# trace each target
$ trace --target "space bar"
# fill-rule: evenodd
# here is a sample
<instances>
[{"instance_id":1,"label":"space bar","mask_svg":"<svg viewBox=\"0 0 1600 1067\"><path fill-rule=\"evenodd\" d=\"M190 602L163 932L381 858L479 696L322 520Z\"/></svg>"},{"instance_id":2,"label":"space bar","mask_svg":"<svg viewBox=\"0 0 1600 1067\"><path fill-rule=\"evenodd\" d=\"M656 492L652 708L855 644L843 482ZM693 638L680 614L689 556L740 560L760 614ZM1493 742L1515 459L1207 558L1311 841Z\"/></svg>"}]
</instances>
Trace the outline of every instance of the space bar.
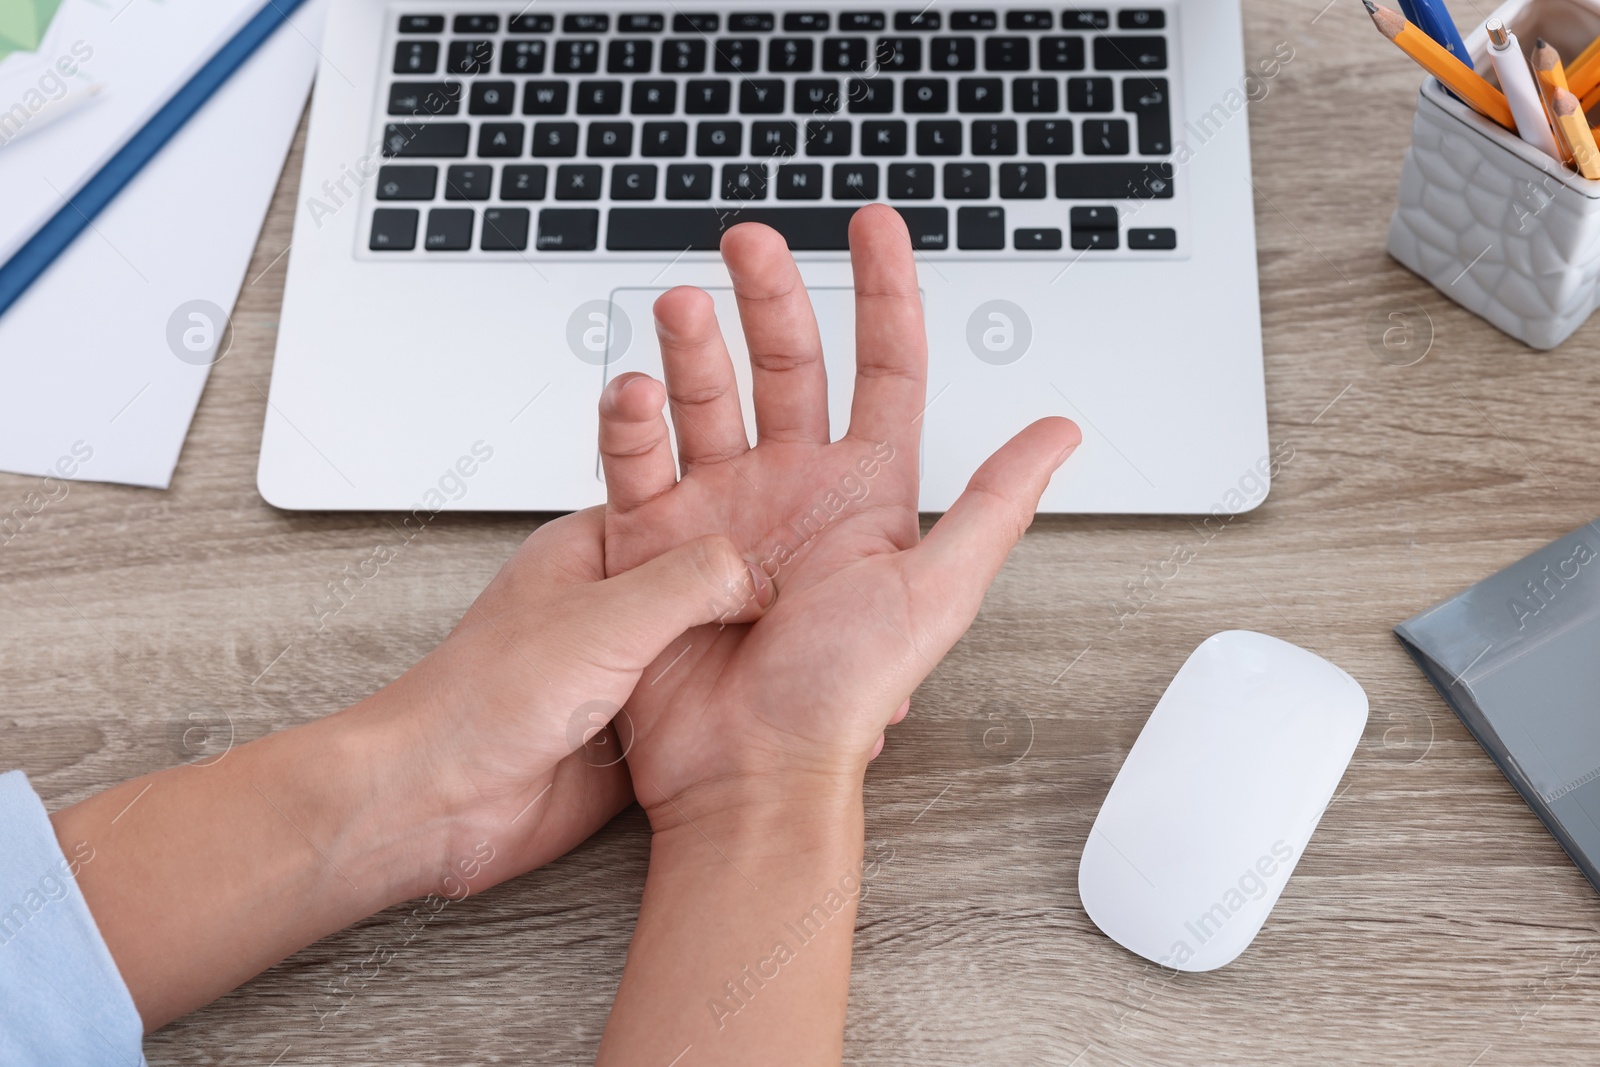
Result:
<instances>
[{"instance_id":1,"label":"space bar","mask_svg":"<svg viewBox=\"0 0 1600 1067\"><path fill-rule=\"evenodd\" d=\"M793 251L848 250L848 226L856 207L744 207L735 209L701 208L616 208L610 209L606 247L615 251L717 251L722 233L740 222L761 222L779 231ZM940 215L946 215L945 209L936 209ZM911 209L927 213L930 209Z\"/></svg>"}]
</instances>

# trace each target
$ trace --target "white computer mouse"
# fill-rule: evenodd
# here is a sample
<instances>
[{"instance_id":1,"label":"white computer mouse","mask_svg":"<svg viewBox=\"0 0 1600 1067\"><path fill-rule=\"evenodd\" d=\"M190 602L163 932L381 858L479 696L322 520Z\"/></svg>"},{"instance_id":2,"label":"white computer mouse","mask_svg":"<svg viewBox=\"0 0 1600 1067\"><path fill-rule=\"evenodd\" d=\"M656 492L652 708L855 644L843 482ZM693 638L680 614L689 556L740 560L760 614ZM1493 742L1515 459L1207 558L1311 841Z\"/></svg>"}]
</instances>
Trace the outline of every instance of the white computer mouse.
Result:
<instances>
[{"instance_id":1,"label":"white computer mouse","mask_svg":"<svg viewBox=\"0 0 1600 1067\"><path fill-rule=\"evenodd\" d=\"M1203 642L1182 666L1150 716L1113 783L1085 844L1079 871L1079 895L1089 916L1106 935L1134 953L1175 970L1204 972L1230 963L1252 942L1276 902L1330 800L1364 730L1368 712L1367 695L1352 677L1326 660L1293 644L1259 633L1235 630L1216 634Z\"/></svg>"}]
</instances>

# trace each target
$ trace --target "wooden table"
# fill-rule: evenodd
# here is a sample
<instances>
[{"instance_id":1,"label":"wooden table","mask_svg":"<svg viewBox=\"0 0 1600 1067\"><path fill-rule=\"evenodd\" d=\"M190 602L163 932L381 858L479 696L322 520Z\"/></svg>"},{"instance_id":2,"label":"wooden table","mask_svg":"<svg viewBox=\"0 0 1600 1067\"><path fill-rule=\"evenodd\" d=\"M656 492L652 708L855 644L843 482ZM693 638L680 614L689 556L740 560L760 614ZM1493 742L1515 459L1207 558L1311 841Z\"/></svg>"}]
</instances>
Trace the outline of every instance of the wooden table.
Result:
<instances>
[{"instance_id":1,"label":"wooden table","mask_svg":"<svg viewBox=\"0 0 1600 1067\"><path fill-rule=\"evenodd\" d=\"M1404 655L1389 631L1394 624L1600 513L1592 457L1600 447L1600 323L1590 323L1555 353L1533 353L1452 305L1383 254L1418 73L1371 28L1355 0L1246 0L1246 54L1253 64L1286 44L1294 53L1250 110L1272 443L1294 451L1265 505L1205 541L1184 518L1040 519L997 583L975 627L928 681L869 777L868 857L880 861L860 917L846 1054L856 1064L1516 1064L1577 1062L1600 1043L1600 899ZM321 634L312 607L327 582L386 536L385 516L281 514L258 499L253 479L299 170L298 150L286 170L237 311L233 351L214 371L170 492L78 483L0 551L4 764L25 768L51 807L188 757L205 724L245 740L331 712L390 679L437 642L532 525L530 517L443 517ZM1077 858L1097 807L1150 709L1187 653L1207 635L1233 626L1263 630L1311 647L1353 673L1371 696L1371 720L1339 794L1256 945L1222 972L1172 979L1101 937L1079 907ZM147 1042L152 1064L571 1064L592 1058L621 969L646 867L646 827L635 809L562 861L447 910L344 1004L334 986L398 936L391 912L318 944ZM1401 367L1377 359L1368 332L1394 311L1433 343L1421 363ZM1183 547L1196 554L1138 613L1119 619L1128 586ZM0 512L31 490L35 480L1 476Z\"/></svg>"}]
</instances>

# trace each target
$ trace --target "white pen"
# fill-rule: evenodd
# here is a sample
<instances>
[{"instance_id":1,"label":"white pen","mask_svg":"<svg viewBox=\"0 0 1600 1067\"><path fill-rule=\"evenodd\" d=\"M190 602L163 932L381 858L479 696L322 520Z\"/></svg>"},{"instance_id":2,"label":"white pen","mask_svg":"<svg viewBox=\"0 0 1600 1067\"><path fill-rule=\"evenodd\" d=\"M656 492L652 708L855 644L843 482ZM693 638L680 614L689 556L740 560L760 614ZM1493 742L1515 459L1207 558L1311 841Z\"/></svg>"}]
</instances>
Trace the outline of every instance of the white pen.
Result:
<instances>
[{"instance_id":1,"label":"white pen","mask_svg":"<svg viewBox=\"0 0 1600 1067\"><path fill-rule=\"evenodd\" d=\"M1490 42L1489 55L1515 120L1518 133L1525 142L1559 161L1563 155L1556 141L1531 69L1516 36L1508 30L1499 18L1490 18L1485 26Z\"/></svg>"}]
</instances>

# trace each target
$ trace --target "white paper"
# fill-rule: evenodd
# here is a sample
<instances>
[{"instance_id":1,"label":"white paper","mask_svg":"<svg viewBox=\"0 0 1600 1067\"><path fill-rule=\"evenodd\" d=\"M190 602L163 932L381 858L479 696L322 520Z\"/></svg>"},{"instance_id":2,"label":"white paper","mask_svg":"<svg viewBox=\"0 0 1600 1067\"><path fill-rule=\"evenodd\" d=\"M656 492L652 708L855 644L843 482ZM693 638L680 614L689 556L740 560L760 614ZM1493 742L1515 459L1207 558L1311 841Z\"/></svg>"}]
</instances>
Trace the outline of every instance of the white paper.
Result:
<instances>
[{"instance_id":1,"label":"white paper","mask_svg":"<svg viewBox=\"0 0 1600 1067\"><path fill-rule=\"evenodd\" d=\"M175 311L195 301L206 301L231 314L315 73L325 0L309 0L228 81L0 320L0 470L167 488L209 371L204 353L180 358L168 338ZM72 130L88 114L70 116L24 141L0 148L0 156L37 138L40 143ZM178 334L203 328L195 320L180 315ZM92 458L58 467L63 457L80 457L87 449Z\"/></svg>"}]
</instances>

